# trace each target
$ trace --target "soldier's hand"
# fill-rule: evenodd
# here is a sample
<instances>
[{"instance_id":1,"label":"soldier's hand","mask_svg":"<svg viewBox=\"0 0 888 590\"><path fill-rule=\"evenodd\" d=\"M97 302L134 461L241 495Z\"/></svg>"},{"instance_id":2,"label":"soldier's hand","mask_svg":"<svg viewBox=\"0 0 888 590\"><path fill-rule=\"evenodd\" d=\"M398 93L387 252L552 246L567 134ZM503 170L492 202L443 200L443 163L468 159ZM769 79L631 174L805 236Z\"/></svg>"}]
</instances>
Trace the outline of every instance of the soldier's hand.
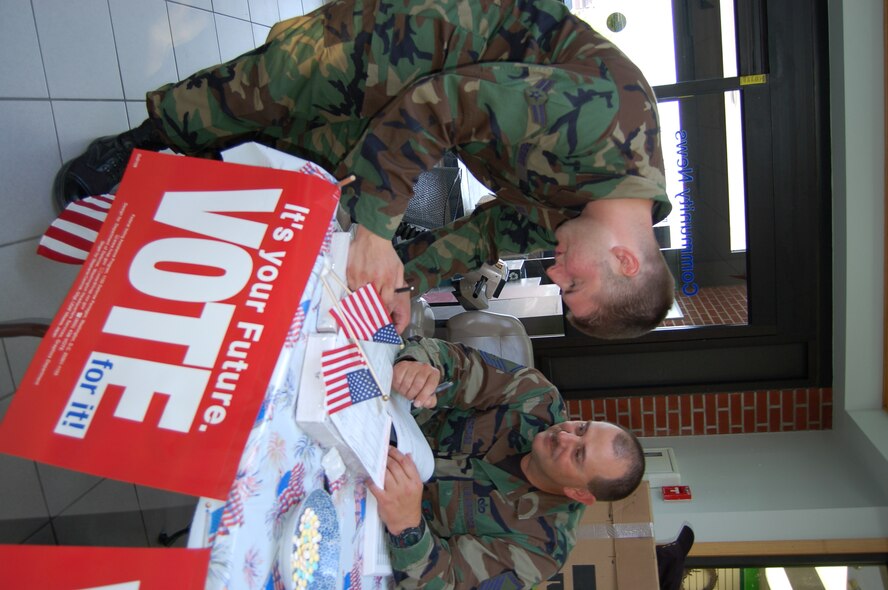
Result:
<instances>
[{"instance_id":1,"label":"soldier's hand","mask_svg":"<svg viewBox=\"0 0 888 590\"><path fill-rule=\"evenodd\" d=\"M377 500L379 516L390 533L394 535L400 534L404 529L419 526L422 518L421 507L423 484L411 457L400 452L395 446L390 446L389 451L384 485L384 489L379 488L370 481L366 484Z\"/></svg>"},{"instance_id":2,"label":"soldier's hand","mask_svg":"<svg viewBox=\"0 0 888 590\"><path fill-rule=\"evenodd\" d=\"M407 293L396 294L394 290L405 285L404 276L404 268L390 241L375 234L359 224L355 236L350 246L346 274L349 287L354 290L370 282L376 288L385 307L390 313L397 332L402 333L409 323L410 299Z\"/></svg>"},{"instance_id":3,"label":"soldier's hand","mask_svg":"<svg viewBox=\"0 0 888 590\"><path fill-rule=\"evenodd\" d=\"M434 408L437 403L437 397L435 391L441 379L441 375L438 369L426 363L415 361L404 360L396 363L393 368L392 388L413 403L415 407Z\"/></svg>"}]
</instances>

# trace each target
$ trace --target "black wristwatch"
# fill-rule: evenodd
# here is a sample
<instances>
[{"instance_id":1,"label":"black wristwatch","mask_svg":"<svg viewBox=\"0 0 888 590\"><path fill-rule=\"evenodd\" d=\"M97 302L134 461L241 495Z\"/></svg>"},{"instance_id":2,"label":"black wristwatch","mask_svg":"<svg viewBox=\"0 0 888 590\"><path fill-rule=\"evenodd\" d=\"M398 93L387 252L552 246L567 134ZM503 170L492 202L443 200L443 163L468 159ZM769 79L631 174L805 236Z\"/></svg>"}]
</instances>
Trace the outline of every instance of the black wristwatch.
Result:
<instances>
[{"instance_id":1,"label":"black wristwatch","mask_svg":"<svg viewBox=\"0 0 888 590\"><path fill-rule=\"evenodd\" d=\"M390 544L397 548L401 548L402 549L411 547L417 544L423 537L426 527L424 518L421 518L419 526L404 529L399 535L388 534Z\"/></svg>"}]
</instances>

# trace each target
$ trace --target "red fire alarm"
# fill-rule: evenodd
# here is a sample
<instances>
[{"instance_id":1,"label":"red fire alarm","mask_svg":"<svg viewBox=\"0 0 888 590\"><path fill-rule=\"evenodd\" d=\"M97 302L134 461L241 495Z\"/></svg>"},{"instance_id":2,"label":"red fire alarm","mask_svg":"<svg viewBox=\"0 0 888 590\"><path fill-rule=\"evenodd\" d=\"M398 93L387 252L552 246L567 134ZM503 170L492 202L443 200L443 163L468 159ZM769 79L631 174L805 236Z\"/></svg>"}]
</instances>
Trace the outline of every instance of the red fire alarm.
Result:
<instances>
[{"instance_id":1,"label":"red fire alarm","mask_svg":"<svg viewBox=\"0 0 888 590\"><path fill-rule=\"evenodd\" d=\"M691 491L689 486L665 486L661 488L662 490L662 496L664 501L674 501L691 500L692 496Z\"/></svg>"}]
</instances>

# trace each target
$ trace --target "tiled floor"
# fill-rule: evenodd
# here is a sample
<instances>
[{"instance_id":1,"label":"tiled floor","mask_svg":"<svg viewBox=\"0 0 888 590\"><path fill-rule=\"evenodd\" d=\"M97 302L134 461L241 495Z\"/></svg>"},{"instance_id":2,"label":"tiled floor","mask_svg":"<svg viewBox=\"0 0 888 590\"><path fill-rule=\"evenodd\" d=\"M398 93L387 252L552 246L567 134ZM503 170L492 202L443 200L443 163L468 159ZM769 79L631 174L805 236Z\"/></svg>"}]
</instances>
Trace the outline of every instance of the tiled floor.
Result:
<instances>
[{"instance_id":1,"label":"tiled floor","mask_svg":"<svg viewBox=\"0 0 888 590\"><path fill-rule=\"evenodd\" d=\"M0 283L0 321L29 317L53 317L75 277L77 269L42 259L34 254L39 236L55 216L49 195L53 177L63 161L79 154L92 139L138 125L145 117L143 93L162 84L178 80L196 70L226 60L262 43L271 24L320 6L319 0L2 0L0 4L0 126L0 204L0 266L6 279ZM188 524L195 499L99 478L0 454L0 543L51 543L97 545L156 545L159 532L172 533ZM0 418L5 412L39 342L33 338L0 340Z\"/></svg>"}]
</instances>

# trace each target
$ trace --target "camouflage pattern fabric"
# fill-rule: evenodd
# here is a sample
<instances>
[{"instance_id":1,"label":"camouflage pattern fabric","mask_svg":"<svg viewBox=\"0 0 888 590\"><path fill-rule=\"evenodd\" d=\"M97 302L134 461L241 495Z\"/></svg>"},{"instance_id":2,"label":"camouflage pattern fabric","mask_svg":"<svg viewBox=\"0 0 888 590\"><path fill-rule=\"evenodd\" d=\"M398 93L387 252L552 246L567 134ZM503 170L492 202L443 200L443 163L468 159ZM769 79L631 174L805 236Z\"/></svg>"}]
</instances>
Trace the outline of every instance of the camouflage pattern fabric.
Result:
<instances>
[{"instance_id":1,"label":"camouflage pattern fabric","mask_svg":"<svg viewBox=\"0 0 888 590\"><path fill-rule=\"evenodd\" d=\"M441 370L441 379L454 382L449 391L439 395L437 409L420 411L416 417L435 455L435 474L423 489L422 512L427 525L423 538L411 548L390 548L395 579L399 588L449 589L490 588L527 588L554 575L563 564L576 541L574 532L585 507L562 496L540 492L502 467L502 462L516 461L531 449L533 437L553 424L566 421L566 407L558 391L539 372L464 346L431 339L410 342L398 357L426 362Z\"/></svg>"},{"instance_id":2,"label":"camouflage pattern fabric","mask_svg":"<svg viewBox=\"0 0 888 590\"><path fill-rule=\"evenodd\" d=\"M528 232L553 231L566 219L577 216L590 200L620 197L654 199L654 223L668 215L657 109L653 91L635 66L614 46L555 0L340 0L274 26L265 46L147 94L149 113L174 147L185 154L200 154L252 139L319 163L340 178L354 173L358 180L344 189L341 203L356 221L382 237L391 238L406 208L417 176L440 161L445 150L453 148L472 173L496 193L497 200L527 218L518 225ZM459 256L465 247L450 242L438 248ZM518 237L512 243L537 242L534 236ZM408 267L409 275L423 274Z\"/></svg>"}]
</instances>

